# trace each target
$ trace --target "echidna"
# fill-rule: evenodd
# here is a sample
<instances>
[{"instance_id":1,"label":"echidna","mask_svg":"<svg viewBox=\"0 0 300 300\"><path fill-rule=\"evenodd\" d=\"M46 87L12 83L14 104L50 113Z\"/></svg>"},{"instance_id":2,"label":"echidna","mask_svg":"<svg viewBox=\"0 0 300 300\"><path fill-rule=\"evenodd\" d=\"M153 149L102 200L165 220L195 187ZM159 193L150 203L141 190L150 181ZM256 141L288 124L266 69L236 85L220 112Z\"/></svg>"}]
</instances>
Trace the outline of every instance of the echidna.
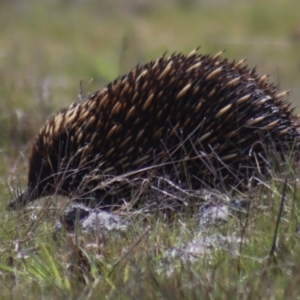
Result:
<instances>
[{"instance_id":1,"label":"echidna","mask_svg":"<svg viewBox=\"0 0 300 300\"><path fill-rule=\"evenodd\" d=\"M38 134L31 148L29 159L28 185L25 191L10 204L11 208L54 193L76 199L93 198L99 203L112 204L114 198L109 196L114 194L123 183L114 176L126 174L130 180L147 178L149 173L164 176L181 184L197 189L204 185L212 186L221 185L238 188L246 182L247 178L258 172L262 173L266 171L269 161L269 154L278 154L282 162L283 154L290 150L299 148L299 120L284 98L287 93L278 93L275 86L267 82L267 76L257 76L255 69L251 70L243 65L243 61L233 62L220 58L221 52L214 56L200 55L195 50L188 55L174 54L169 57L164 56L143 66L137 66L126 75L114 81L102 90L75 102L47 121Z\"/></svg>"}]
</instances>

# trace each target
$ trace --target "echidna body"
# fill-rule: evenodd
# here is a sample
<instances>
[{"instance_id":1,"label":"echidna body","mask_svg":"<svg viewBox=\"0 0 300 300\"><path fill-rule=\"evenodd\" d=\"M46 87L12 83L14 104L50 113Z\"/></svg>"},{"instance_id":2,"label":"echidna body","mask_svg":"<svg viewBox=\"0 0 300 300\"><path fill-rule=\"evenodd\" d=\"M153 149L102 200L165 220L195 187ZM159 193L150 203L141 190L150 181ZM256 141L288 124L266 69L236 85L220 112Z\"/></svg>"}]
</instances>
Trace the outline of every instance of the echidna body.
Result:
<instances>
[{"instance_id":1,"label":"echidna body","mask_svg":"<svg viewBox=\"0 0 300 300\"><path fill-rule=\"evenodd\" d=\"M232 186L237 187L257 171L262 172L268 164L268 152L279 154L279 158L290 149L299 147L299 126L298 119L284 98L285 93L279 94L274 86L268 83L265 76L259 77L255 71L243 66L243 62L229 62L218 55L213 57L200 55L194 51L188 55L174 54L168 58L164 56L143 66L138 66L126 75L114 81L102 90L74 103L49 120L41 129L32 146L29 159L28 188L10 205L23 204L38 198L56 193L70 197L81 198L89 197L96 198L100 203L114 188L118 187L118 181L113 179L115 175L130 174L129 179L146 178L150 173L165 176L179 183L186 182L195 189L205 185L223 184L228 187ZM109 187L108 181L115 182Z\"/></svg>"}]
</instances>

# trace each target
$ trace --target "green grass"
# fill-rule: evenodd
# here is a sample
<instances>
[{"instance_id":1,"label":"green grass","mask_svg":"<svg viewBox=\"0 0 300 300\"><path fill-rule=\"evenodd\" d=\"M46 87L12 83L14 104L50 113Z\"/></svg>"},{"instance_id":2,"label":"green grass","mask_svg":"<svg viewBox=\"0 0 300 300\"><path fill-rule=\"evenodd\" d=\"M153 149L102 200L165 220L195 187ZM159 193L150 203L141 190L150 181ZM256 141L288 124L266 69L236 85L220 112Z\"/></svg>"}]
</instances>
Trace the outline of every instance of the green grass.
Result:
<instances>
[{"instance_id":1,"label":"green grass","mask_svg":"<svg viewBox=\"0 0 300 300\"><path fill-rule=\"evenodd\" d=\"M225 56L231 59L247 58L251 67L258 66L259 73L271 75L271 79L282 89L293 89L290 99L294 106L299 105L299 58L300 43L296 33L299 25L299 0L265 1L203 1L198 5L185 7L172 0L161 6L157 1L142 5L143 1L133 1L126 6L123 1L33 1L0 1L0 195L1 199L0 238L0 299L29 299L230 299L296 299L300 294L299 276L300 258L299 226L300 222L299 189L296 184L297 172L288 171L291 188L287 191L282 215L280 211L283 183L274 179L270 189L253 190L251 207L248 217L231 219L227 224L209 227L206 231L199 229L197 217L188 213L175 215L171 220L162 215L138 215L130 219L131 224L125 232L113 232L108 235L97 235L78 233L73 236L63 231L56 234L53 230L57 213L49 209L9 213L5 208L15 189L12 184L20 183L23 188L26 184L27 155L32 139L49 116L75 100L82 80L85 93L95 91L136 65L155 58L165 52L182 51L186 53L201 45L201 53L215 53L226 48ZM206 254L193 253L193 259L186 260L177 252L193 241L218 234L229 241L221 246L213 246ZM272 250L278 215L280 220L276 237L276 248ZM229 242L234 238L239 238L242 242ZM173 257L171 249L178 249Z\"/></svg>"}]
</instances>

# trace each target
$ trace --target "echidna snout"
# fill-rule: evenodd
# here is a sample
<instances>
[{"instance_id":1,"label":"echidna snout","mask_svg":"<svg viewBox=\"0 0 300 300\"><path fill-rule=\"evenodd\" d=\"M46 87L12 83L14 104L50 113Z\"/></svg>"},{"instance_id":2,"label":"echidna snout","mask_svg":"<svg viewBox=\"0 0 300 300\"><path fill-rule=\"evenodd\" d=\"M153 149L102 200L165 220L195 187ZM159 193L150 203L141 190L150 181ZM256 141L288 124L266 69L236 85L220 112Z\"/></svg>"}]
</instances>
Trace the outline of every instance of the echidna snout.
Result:
<instances>
[{"instance_id":1,"label":"echidna snout","mask_svg":"<svg viewBox=\"0 0 300 300\"><path fill-rule=\"evenodd\" d=\"M184 185L187 181L190 187L197 189L203 186L221 186L240 188L250 176L258 172L265 173L269 163L267 154L271 153L280 158L291 149L297 150L299 146L299 120L285 99L286 93L278 93L275 87L267 81L267 76L258 76L255 70L249 69L241 62L229 62L218 55L213 56L201 55L194 51L188 55L174 54L169 57L164 56L143 66L138 66L124 76L114 81L102 90L72 104L47 121L38 134L32 146L29 161L28 186L25 192L11 206L28 202L55 193L77 199L96 198L99 203L113 204L112 195L123 196L126 190L126 182L115 178L125 173L129 182L138 179L142 180L151 174L155 176L163 176Z\"/></svg>"}]
</instances>

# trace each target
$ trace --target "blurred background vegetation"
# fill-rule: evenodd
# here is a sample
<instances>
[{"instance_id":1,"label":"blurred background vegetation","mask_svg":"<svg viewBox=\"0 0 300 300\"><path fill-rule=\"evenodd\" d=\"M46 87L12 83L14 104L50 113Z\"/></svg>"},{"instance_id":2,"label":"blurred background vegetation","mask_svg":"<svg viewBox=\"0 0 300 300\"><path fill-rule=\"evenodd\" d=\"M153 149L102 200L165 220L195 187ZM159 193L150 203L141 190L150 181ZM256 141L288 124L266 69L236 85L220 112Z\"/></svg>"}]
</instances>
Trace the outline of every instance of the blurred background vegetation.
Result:
<instances>
[{"instance_id":1,"label":"blurred background vegetation","mask_svg":"<svg viewBox=\"0 0 300 300\"><path fill-rule=\"evenodd\" d=\"M17 0L5 1L1 0L0 5L0 175L3 199L8 200L7 181L19 174L22 182L26 173L28 148L34 136L48 117L60 109L67 106L76 99L79 91L80 81L83 80L83 92L87 93L100 89L110 81L127 72L138 63L143 63L156 58L166 52L171 53L175 51L187 53L201 45L200 53L212 54L226 49L224 56L230 59L238 59L246 58L250 67L258 66L258 73L271 75L271 79L281 90L292 89L292 94L290 98L294 106L299 105L300 93L300 0L251 0L246 1L236 0L132 0L128 1L118 0ZM300 107L295 111L300 112Z\"/></svg>"}]
</instances>

